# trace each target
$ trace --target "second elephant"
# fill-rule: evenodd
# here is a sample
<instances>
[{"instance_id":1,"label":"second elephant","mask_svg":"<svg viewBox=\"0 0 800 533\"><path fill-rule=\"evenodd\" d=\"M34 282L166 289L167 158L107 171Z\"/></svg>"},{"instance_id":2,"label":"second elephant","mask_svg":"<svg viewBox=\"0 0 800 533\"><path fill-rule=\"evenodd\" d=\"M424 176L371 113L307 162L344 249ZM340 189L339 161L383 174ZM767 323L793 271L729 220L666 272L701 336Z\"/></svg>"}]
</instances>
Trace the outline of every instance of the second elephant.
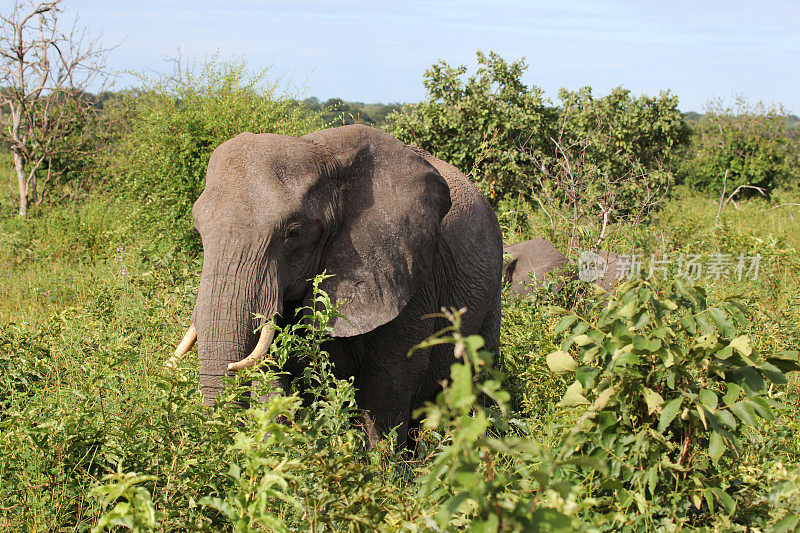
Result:
<instances>
[{"instance_id":1,"label":"second elephant","mask_svg":"<svg viewBox=\"0 0 800 533\"><path fill-rule=\"evenodd\" d=\"M571 261L550 242L541 238L536 238L530 240L511 245L504 245L503 250L504 254L503 281L510 284L510 289L522 294L528 294L548 276L563 277L567 276L567 268ZM555 284L555 289L560 290L564 282Z\"/></svg>"}]
</instances>

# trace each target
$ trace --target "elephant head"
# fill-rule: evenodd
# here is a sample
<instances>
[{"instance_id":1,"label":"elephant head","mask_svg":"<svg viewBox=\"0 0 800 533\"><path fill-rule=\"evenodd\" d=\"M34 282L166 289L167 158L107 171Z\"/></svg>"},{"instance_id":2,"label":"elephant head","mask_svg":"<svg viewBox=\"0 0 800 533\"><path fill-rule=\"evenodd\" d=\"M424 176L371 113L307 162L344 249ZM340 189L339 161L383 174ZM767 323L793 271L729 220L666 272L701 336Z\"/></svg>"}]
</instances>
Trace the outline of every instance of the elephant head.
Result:
<instances>
[{"instance_id":1,"label":"elephant head","mask_svg":"<svg viewBox=\"0 0 800 533\"><path fill-rule=\"evenodd\" d=\"M549 275L560 278L566 277L570 260L551 243L543 238L535 238L530 240L511 245L504 245L503 252L509 258L504 261L503 272L503 282L510 284L510 289L522 294L528 294ZM564 286L564 282L559 282L554 285L554 290L559 291Z\"/></svg>"},{"instance_id":2,"label":"elephant head","mask_svg":"<svg viewBox=\"0 0 800 533\"><path fill-rule=\"evenodd\" d=\"M356 125L320 131L299 138L270 134L244 133L218 146L209 160L205 189L192 208L193 221L202 238L204 253L202 273L192 324L175 355L185 354L197 338L201 388L206 404L212 404L221 387L221 376L255 363L267 350L272 340L272 328L263 327L260 336L253 332L261 325L254 315L292 320L295 309L309 303L310 280L321 271L334 275L322 282L322 288L341 303L339 309L347 318L331 321L334 337L349 337L366 333L394 319L430 274L438 244L440 222L451 207L448 184L424 158L393 137L376 129Z\"/></svg>"}]
</instances>

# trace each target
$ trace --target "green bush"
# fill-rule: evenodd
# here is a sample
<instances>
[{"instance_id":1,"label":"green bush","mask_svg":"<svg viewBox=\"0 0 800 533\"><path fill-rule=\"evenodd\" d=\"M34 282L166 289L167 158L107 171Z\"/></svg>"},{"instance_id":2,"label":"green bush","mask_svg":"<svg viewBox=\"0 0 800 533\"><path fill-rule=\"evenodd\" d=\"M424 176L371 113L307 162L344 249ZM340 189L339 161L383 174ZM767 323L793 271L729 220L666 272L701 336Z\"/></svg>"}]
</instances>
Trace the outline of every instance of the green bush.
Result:
<instances>
[{"instance_id":1,"label":"green bush","mask_svg":"<svg viewBox=\"0 0 800 533\"><path fill-rule=\"evenodd\" d=\"M155 80L142 79L143 88L132 93L106 111L116 131L110 140L112 147L107 163L119 182L130 196L142 202L156 219L174 229L185 238L191 228L190 208L204 187L205 173L210 153L221 143L243 132L299 135L321 128L322 123L318 116L280 92L279 83L267 81L267 70L249 74L243 61L224 61L213 58L202 64L189 66L177 77L165 77Z\"/></svg>"},{"instance_id":2,"label":"green bush","mask_svg":"<svg viewBox=\"0 0 800 533\"><path fill-rule=\"evenodd\" d=\"M778 186L796 185L798 176L797 168L799 143L788 126L786 112L779 106L752 105L740 97L732 107L726 107L722 101L713 102L696 125L691 149L682 166L682 171L686 183L693 188L719 194L725 189L727 196L741 186L760 187L767 196ZM740 196L751 196L758 193L752 189L743 189Z\"/></svg>"},{"instance_id":3,"label":"green bush","mask_svg":"<svg viewBox=\"0 0 800 533\"><path fill-rule=\"evenodd\" d=\"M466 80L462 79L467 71L465 66L452 67L441 61L425 71L424 83L429 97L425 102L405 106L402 111L387 115L388 131L407 143L415 144L459 168L477 184L495 205L503 196L529 190L530 184L525 177L535 168L536 158L551 145L550 138L556 134L557 111L549 106L540 88L526 86L520 79L527 67L523 60L508 63L493 51L487 55L478 50L479 71Z\"/></svg>"},{"instance_id":4,"label":"green bush","mask_svg":"<svg viewBox=\"0 0 800 533\"><path fill-rule=\"evenodd\" d=\"M566 334L562 349L546 356L551 370L574 377L559 405L579 408L582 412L580 420L568 434L564 443L576 446L566 455L593 461L585 471L587 485L599 509L613 517L616 512L627 516L627 527L635 529L669 523L706 522L716 513L735 514L738 499L735 488L736 464L744 453L743 439L752 440L754 429L773 420L780 401L769 385L786 386L786 372L800 369L797 351L784 351L760 358L748 337L740 332L747 322L747 307L733 299L710 306L704 289L675 282L660 290L639 279L620 288L620 299L609 302L593 320L566 313L554 330ZM606 465L608 473L598 477L594 464ZM576 360L566 351L575 348Z\"/></svg>"},{"instance_id":5,"label":"green bush","mask_svg":"<svg viewBox=\"0 0 800 533\"><path fill-rule=\"evenodd\" d=\"M427 101L406 106L400 111L387 116L388 130L405 142L418 145L459 168L475 182L496 206L502 198L522 195L529 198L541 188L549 186L556 202L567 201L567 189L550 178L559 173L564 158L569 159L568 170L583 186L606 187L601 193L615 192L615 208L624 213L634 211L652 195L664 191L673 181L670 165L674 152L687 143L689 131L677 108L677 98L667 92L655 97L632 98L628 90L618 88L604 98L594 99L588 87L572 92L563 89L559 94L562 105L554 108L544 97L541 88L525 85L521 78L527 68L524 59L508 63L493 51L488 54L478 51L478 72L465 79L466 66L452 67L442 61L426 70L424 82L428 95ZM597 199L595 194L585 202L594 209Z\"/></svg>"},{"instance_id":6,"label":"green bush","mask_svg":"<svg viewBox=\"0 0 800 533\"><path fill-rule=\"evenodd\" d=\"M672 169L678 154L689 141L690 131L678 108L678 98L667 91L656 97L642 96L635 99L628 90L618 87L605 97L595 99L589 86L573 92L562 89L559 93L561 111L557 151L553 156L560 161L569 160L569 173L574 174L566 180L573 181L587 189L582 201L594 215L600 213L597 207L610 213L611 219L636 217L648 212L659 203L675 181ZM546 179L555 173L545 173L544 186L556 190L549 194L568 199L571 195L562 191L564 179L558 180Z\"/></svg>"}]
</instances>

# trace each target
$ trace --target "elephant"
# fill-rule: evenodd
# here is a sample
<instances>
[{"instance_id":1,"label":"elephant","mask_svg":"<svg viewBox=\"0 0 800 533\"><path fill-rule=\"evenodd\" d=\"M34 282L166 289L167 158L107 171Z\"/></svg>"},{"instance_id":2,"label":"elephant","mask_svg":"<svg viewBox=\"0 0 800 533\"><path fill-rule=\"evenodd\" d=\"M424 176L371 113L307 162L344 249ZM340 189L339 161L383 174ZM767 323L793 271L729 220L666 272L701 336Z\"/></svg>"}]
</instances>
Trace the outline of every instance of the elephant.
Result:
<instances>
[{"instance_id":1,"label":"elephant","mask_svg":"<svg viewBox=\"0 0 800 533\"><path fill-rule=\"evenodd\" d=\"M623 276L625 268L624 260L617 254L613 252L605 250L598 251L587 251L580 253L578 266L579 272L579 278L585 281L593 281L608 292L612 292L617 284Z\"/></svg>"},{"instance_id":2,"label":"elephant","mask_svg":"<svg viewBox=\"0 0 800 533\"><path fill-rule=\"evenodd\" d=\"M485 197L458 169L420 149L409 146L383 131L363 125L349 125L296 136L243 133L217 146L209 159L204 190L192 207L193 222L202 240L204 255L200 282L191 325L172 358L182 358L197 342L200 387L205 405L212 405L222 386L221 377L261 361L275 333L269 326L253 332L267 321L253 318L257 314L287 323L300 320L295 311L311 304L311 279L323 271L330 275L319 286L338 302L343 318L334 318L329 324L333 331L325 345L337 377L352 377L370 447L397 426L397 445L405 444L414 421L411 413L437 394L455 359L452 345L439 345L417 350L408 356L409 349L443 328L443 319L427 316L444 308L466 308L461 325L463 334L481 334L488 350L496 351L499 345L502 241L498 220Z\"/></svg>"},{"instance_id":3,"label":"elephant","mask_svg":"<svg viewBox=\"0 0 800 533\"><path fill-rule=\"evenodd\" d=\"M553 244L543 238L535 238L530 240L502 247L506 257L503 266L503 281L510 285L510 289L522 295L530 294L548 274L567 279L569 275L567 271L568 266L574 264L573 261L560 252ZM625 266L623 257L611 251L602 250L598 251L583 251L578 256L578 277L583 281L594 282L608 292L612 292L624 273ZM554 290L559 291L565 284L560 282L554 285Z\"/></svg>"},{"instance_id":4,"label":"elephant","mask_svg":"<svg viewBox=\"0 0 800 533\"><path fill-rule=\"evenodd\" d=\"M540 286L546 275L551 274L560 277L567 276L567 266L572 262L550 242L540 237L503 247L504 256L510 256L504 261L503 272L503 282L510 284L510 289L521 294L529 294L535 287ZM563 287L563 283L557 283L554 288L558 291Z\"/></svg>"}]
</instances>

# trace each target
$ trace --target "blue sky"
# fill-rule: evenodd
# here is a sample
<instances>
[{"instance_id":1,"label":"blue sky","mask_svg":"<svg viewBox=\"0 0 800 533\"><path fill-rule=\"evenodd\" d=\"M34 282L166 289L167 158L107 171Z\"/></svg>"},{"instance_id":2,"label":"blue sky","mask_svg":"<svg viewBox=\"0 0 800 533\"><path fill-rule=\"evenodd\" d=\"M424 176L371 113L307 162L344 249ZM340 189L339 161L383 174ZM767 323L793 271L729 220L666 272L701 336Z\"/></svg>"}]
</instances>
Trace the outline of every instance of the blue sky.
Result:
<instances>
[{"instance_id":1,"label":"blue sky","mask_svg":"<svg viewBox=\"0 0 800 533\"><path fill-rule=\"evenodd\" d=\"M406 102L424 99L423 72L440 58L451 64L475 65L475 49L494 50L509 61L524 56L529 67L524 81L541 87L552 100L560 87L592 86L596 95L603 95L620 84L638 94L657 94L660 89L670 89L679 96L681 109L701 111L708 100L741 94L750 100L781 103L790 111L800 115L800 4L797 0L727 1L712 0L566 1L562 2L512 1L483 2L346 0L342 1L203 0L64 0L62 6L94 31L102 31L107 43L124 40L109 58L111 68L141 71L169 71L165 57L174 56L179 46L184 57L203 57L218 51L224 56L244 57L252 68L271 67L271 74L289 81L306 96L334 97L367 102ZM128 75L119 77L118 89L134 83Z\"/></svg>"}]
</instances>

